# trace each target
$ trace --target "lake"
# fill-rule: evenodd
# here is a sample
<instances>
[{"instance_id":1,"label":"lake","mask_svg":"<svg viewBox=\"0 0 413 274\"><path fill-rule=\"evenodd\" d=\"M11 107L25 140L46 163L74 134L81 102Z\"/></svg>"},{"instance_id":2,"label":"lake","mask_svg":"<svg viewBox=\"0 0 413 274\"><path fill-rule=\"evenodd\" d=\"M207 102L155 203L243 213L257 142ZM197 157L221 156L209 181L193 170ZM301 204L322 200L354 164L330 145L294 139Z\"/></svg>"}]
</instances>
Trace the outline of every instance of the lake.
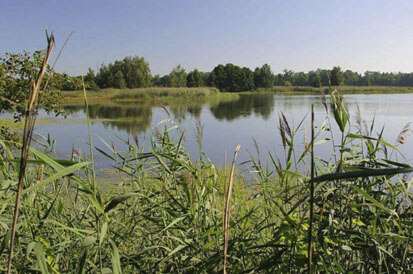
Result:
<instances>
[{"instance_id":1,"label":"lake","mask_svg":"<svg viewBox=\"0 0 413 274\"><path fill-rule=\"evenodd\" d=\"M267 151L275 152L282 160L284 152L278 126L280 113L283 112L289 121L291 128L295 128L304 119L296 137L297 150L303 149L305 136L309 141L310 131L310 117L311 105L315 103L316 126L320 126L326 119L326 112L319 95L242 94L233 100L217 100L201 103L179 102L164 106L150 103L137 102L117 103L111 102L95 104L90 102L91 129L94 145L106 150L101 138L119 150L127 148L119 138L133 140L132 133L137 132L141 146L148 146L152 130L156 125L161 129L165 126L172 127L171 123L158 124L162 121L169 118L186 133L185 141L187 149L195 158L200 154L196 136L197 120L203 128L202 141L203 151L207 154L212 162L219 165L230 162L234 148L238 143L242 146L237 163L249 160L248 150L255 156L257 155L254 139L258 145L262 159L265 160ZM350 115L350 126L356 131L357 104L363 118L369 126L374 118L375 121L374 137L385 126L384 139L393 145L399 133L408 122L413 121L413 94L373 94L365 95L355 94L343 96ZM79 151L87 152L88 131L84 106L68 105L64 108L70 113L65 120L57 123L36 126L35 133L46 135L50 133L51 138L56 140L56 154L60 157L67 157L74 147ZM316 155L328 160L333 157L331 143L316 145ZM413 163L410 151L413 151L413 141L408 139L400 148L409 163ZM97 152L95 158L98 168L110 167L110 161ZM340 136L337 127L333 126L334 137L339 144ZM63 119L54 117L41 112L40 118ZM330 132L324 132L323 137L331 138ZM333 116L330 114L331 122L335 124Z\"/></svg>"}]
</instances>

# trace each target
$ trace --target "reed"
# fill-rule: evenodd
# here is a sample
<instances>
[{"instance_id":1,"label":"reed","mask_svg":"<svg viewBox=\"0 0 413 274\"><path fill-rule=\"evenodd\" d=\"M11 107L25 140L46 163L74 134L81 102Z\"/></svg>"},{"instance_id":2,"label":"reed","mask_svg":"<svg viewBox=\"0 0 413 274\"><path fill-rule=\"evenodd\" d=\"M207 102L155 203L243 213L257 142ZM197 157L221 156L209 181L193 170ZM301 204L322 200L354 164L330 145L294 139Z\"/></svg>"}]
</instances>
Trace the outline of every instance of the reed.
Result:
<instances>
[{"instance_id":1,"label":"reed","mask_svg":"<svg viewBox=\"0 0 413 274\"><path fill-rule=\"evenodd\" d=\"M345 146L352 146L352 158L345 154L342 172L337 173L337 166L314 157L314 171L319 175L312 180L302 168L311 157L310 152L329 132L315 126L313 141L302 151L295 147L297 128L293 128L285 115L281 122L285 128L286 158L278 161L276 155L268 154L269 161L260 162L251 157L251 180L246 184L234 164L229 170L217 168L204 157L193 160L185 149L183 134L171 120L164 121L153 135L151 147L141 147L137 135L134 142L124 140L126 149L122 151L108 143L101 147L94 147L95 151L112 160L115 172L109 180L96 176L96 185L93 179L93 169L88 154L75 151L70 159L64 161L50 156L49 141L44 146L44 152L31 147L25 176L28 183L22 192L21 215L13 266L16 272L40 271L44 273L71 272L74 268L77 273L100 272L219 272L223 270L223 243L226 253L226 272L301 272L307 269L309 233L313 232L312 243L313 255L312 272L338 272L355 271L361 273L392 271L408 272L412 267L411 229L412 183L407 177L394 175L412 171L411 167L379 156L384 152L379 144L387 144L388 150L397 152L397 148L381 139L346 132ZM1 144L0 241L6 244L10 238L8 226L16 193L12 191L14 178L18 178L17 155L5 141ZM7 261L2 252L0 268L4 272ZM313 205L313 226L309 228L311 205ZM364 146L373 146L375 156L367 152ZM314 195L311 202L310 185L314 183ZM336 191L338 179L343 187L342 191ZM339 199L343 206L337 207ZM5 250L3 243L0 250Z\"/></svg>"},{"instance_id":2,"label":"reed","mask_svg":"<svg viewBox=\"0 0 413 274\"><path fill-rule=\"evenodd\" d=\"M325 120L320 126L314 123L314 110L311 116L311 141L303 149L297 135L309 121L305 118L294 127L287 115L280 113L279 127L283 145L279 151L268 151L267 159L262 159L256 142L257 159L251 155L248 168L250 174L248 182L235 164L239 146L235 150L231 169L216 167L202 150L202 124L197 120L200 157L193 159L185 148L185 132L169 118L161 122L151 135L150 146L144 147L135 133L130 140L118 139L126 149L121 150L103 140L101 147L93 145L89 126L89 152L74 150L68 159L56 159L53 155L54 142L47 137L36 140L37 147L30 146L32 130L35 122L36 94L42 77L38 78L33 86L23 142L0 140L0 271L10 271L11 267L18 273L150 273L216 273L221 271L235 273L299 273L307 271L314 273L410 273L413 268L412 228L413 222L413 180L404 174L413 171L411 166L397 160L402 159L398 149L409 136L410 125L404 127L394 145L383 139L383 129L373 138L374 120L366 132L361 126L354 131L349 125L350 118L341 95L336 91L331 91L329 105L324 101L326 112ZM111 160L113 168L111 178L103 178L95 168L95 152ZM315 153L318 143L330 143L341 155L336 159L320 159ZM331 139L332 121L339 129L343 137L338 146ZM52 34L48 39L51 52L53 38ZM86 109L88 92L83 92ZM89 112L85 111L89 125Z\"/></svg>"},{"instance_id":3,"label":"reed","mask_svg":"<svg viewBox=\"0 0 413 274\"><path fill-rule=\"evenodd\" d=\"M223 220L224 218L223 228L224 232L223 265L223 273L226 273L227 255L229 237L230 219L231 197L232 196L233 180L234 174L237 155L241 147L239 144L235 149L232 163L230 176L229 181L228 188L226 192L225 202L224 213Z\"/></svg>"},{"instance_id":4,"label":"reed","mask_svg":"<svg viewBox=\"0 0 413 274\"><path fill-rule=\"evenodd\" d=\"M23 190L24 178L32 136L37 114L37 100L42 80L44 75L55 44L53 32L49 37L47 30L46 29L47 47L42 65L35 81L32 82L32 87L29 94L28 106L27 107L24 127L22 145L21 151L17 193L15 202L12 226L11 227L11 232L9 252L9 257L7 265L7 273L11 273L14 243L17 223L22 192Z\"/></svg>"}]
</instances>

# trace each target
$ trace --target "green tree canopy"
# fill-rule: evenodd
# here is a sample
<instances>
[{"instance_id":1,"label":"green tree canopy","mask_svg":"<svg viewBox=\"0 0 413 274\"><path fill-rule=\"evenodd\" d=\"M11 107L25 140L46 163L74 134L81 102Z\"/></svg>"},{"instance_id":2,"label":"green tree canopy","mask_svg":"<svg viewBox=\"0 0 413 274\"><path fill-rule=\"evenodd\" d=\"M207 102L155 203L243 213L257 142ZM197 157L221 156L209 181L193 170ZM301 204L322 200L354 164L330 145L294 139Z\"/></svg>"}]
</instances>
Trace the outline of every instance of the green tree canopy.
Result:
<instances>
[{"instance_id":1,"label":"green tree canopy","mask_svg":"<svg viewBox=\"0 0 413 274\"><path fill-rule=\"evenodd\" d=\"M10 53L6 53L0 57L0 111L7 110L15 110L15 118L20 119L25 113L28 98L32 80L36 78L39 72L44 56L44 51L37 51L32 54L25 52L21 54ZM60 100L60 94L56 89L56 80L58 75L53 75L52 71L50 66L47 66L46 73L41 86L41 95L39 98L39 106L48 112L54 112L58 114L61 110L59 102ZM48 87L44 87L47 80L48 82Z\"/></svg>"},{"instance_id":2,"label":"green tree canopy","mask_svg":"<svg viewBox=\"0 0 413 274\"><path fill-rule=\"evenodd\" d=\"M144 59L143 57L133 56L135 57L126 57L120 61L118 60L113 63L106 65L102 64L95 78L96 84L101 88L106 88L111 87L118 88L121 86L124 88L136 88L147 87L152 86L152 77L149 65Z\"/></svg>"},{"instance_id":3,"label":"green tree canopy","mask_svg":"<svg viewBox=\"0 0 413 274\"><path fill-rule=\"evenodd\" d=\"M169 86L172 87L186 87L187 83L187 74L185 70L181 65L177 65L177 66L173 68L169 75Z\"/></svg>"},{"instance_id":4,"label":"green tree canopy","mask_svg":"<svg viewBox=\"0 0 413 274\"><path fill-rule=\"evenodd\" d=\"M339 86L344 84L344 76L342 71L340 67L339 66L335 66L331 71L331 85L335 86Z\"/></svg>"},{"instance_id":5,"label":"green tree canopy","mask_svg":"<svg viewBox=\"0 0 413 274\"><path fill-rule=\"evenodd\" d=\"M309 80L312 87L320 87L322 86L322 82L321 78L319 74L313 71L309 73Z\"/></svg>"},{"instance_id":6,"label":"green tree canopy","mask_svg":"<svg viewBox=\"0 0 413 274\"><path fill-rule=\"evenodd\" d=\"M268 64L264 64L261 68L256 68L254 72L254 81L255 87L270 88L274 85L275 78L270 66Z\"/></svg>"},{"instance_id":7,"label":"green tree canopy","mask_svg":"<svg viewBox=\"0 0 413 274\"><path fill-rule=\"evenodd\" d=\"M190 87L199 87L203 86L203 81L202 77L200 73L197 69L195 69L189 73L187 77L187 86Z\"/></svg>"},{"instance_id":8,"label":"green tree canopy","mask_svg":"<svg viewBox=\"0 0 413 274\"><path fill-rule=\"evenodd\" d=\"M241 91L245 91L254 89L254 73L248 68L244 67L244 68L229 63L224 66L220 65L216 66L210 74L208 81L209 85L214 86L223 91L234 92Z\"/></svg>"}]
</instances>

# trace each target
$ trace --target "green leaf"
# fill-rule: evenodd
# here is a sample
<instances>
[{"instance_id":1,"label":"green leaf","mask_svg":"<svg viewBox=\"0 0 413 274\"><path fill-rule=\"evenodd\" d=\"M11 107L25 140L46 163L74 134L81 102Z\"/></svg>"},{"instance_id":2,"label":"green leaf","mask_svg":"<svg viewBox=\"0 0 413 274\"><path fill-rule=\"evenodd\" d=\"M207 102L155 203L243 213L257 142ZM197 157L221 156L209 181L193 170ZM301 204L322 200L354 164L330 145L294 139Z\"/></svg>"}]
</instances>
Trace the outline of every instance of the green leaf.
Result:
<instances>
[{"instance_id":1,"label":"green leaf","mask_svg":"<svg viewBox=\"0 0 413 274\"><path fill-rule=\"evenodd\" d=\"M377 201L371 196L368 193L361 189L356 186L352 185L351 187L357 191L360 194L364 197L369 201L379 208L390 213L390 214L398 216L397 215L397 213L393 210L387 208L382 204Z\"/></svg>"},{"instance_id":2,"label":"green leaf","mask_svg":"<svg viewBox=\"0 0 413 274\"><path fill-rule=\"evenodd\" d=\"M88 162L83 162L64 168L60 169L58 172L47 178L35 185L33 185L23 190L23 194L25 194L32 191L37 189L47 184L71 174L76 171L88 165L90 163Z\"/></svg>"},{"instance_id":3,"label":"green leaf","mask_svg":"<svg viewBox=\"0 0 413 274\"><path fill-rule=\"evenodd\" d=\"M102 243L105 237L107 232L108 224L106 221L104 224L103 222L103 226L102 224L99 240L99 244L103 244Z\"/></svg>"},{"instance_id":4,"label":"green leaf","mask_svg":"<svg viewBox=\"0 0 413 274\"><path fill-rule=\"evenodd\" d=\"M96 238L92 236L88 236L83 240L82 245L83 248L88 248L92 246L96 241Z\"/></svg>"},{"instance_id":5,"label":"green leaf","mask_svg":"<svg viewBox=\"0 0 413 274\"><path fill-rule=\"evenodd\" d=\"M112 262L113 274L121 274L122 272L121 266L120 259L119 251L115 243L111 240L110 239L110 243L112 247Z\"/></svg>"},{"instance_id":6,"label":"green leaf","mask_svg":"<svg viewBox=\"0 0 413 274\"><path fill-rule=\"evenodd\" d=\"M357 225L360 226L366 226L365 223L364 224L361 220L357 219L352 219L352 222Z\"/></svg>"},{"instance_id":7,"label":"green leaf","mask_svg":"<svg viewBox=\"0 0 413 274\"><path fill-rule=\"evenodd\" d=\"M397 151L399 151L396 147L383 140L372 137L367 136L363 135L359 135L351 133L347 134L347 137L353 139L360 139L371 140L378 141L382 144L393 149Z\"/></svg>"},{"instance_id":8,"label":"green leaf","mask_svg":"<svg viewBox=\"0 0 413 274\"><path fill-rule=\"evenodd\" d=\"M35 242L31 242L27 245L26 254L26 261L27 259L32 251L33 251L34 248L37 243Z\"/></svg>"},{"instance_id":9,"label":"green leaf","mask_svg":"<svg viewBox=\"0 0 413 274\"><path fill-rule=\"evenodd\" d=\"M183 217L181 217L177 218L171 222L168 226L167 226L161 231L166 231L166 230L174 225L179 222L185 219L187 217L185 216Z\"/></svg>"},{"instance_id":10,"label":"green leaf","mask_svg":"<svg viewBox=\"0 0 413 274\"><path fill-rule=\"evenodd\" d=\"M42 274L49 273L48 268L47 262L45 256L43 248L43 245L40 243L36 243L34 247L34 250L40 270Z\"/></svg>"},{"instance_id":11,"label":"green leaf","mask_svg":"<svg viewBox=\"0 0 413 274\"><path fill-rule=\"evenodd\" d=\"M112 198L111 200L106 206L104 210L104 212L107 212L114 208L119 204L125 201L131 197L135 195L136 195L136 193L132 193L130 194L126 194L117 196Z\"/></svg>"},{"instance_id":12,"label":"green leaf","mask_svg":"<svg viewBox=\"0 0 413 274\"><path fill-rule=\"evenodd\" d=\"M413 168L390 168L388 169L369 169L358 171L352 171L340 173L335 173L325 174L317 177L309 181L318 182L329 181L345 179L352 179L365 177L378 176L382 176L393 175L403 173L408 173L413 172Z\"/></svg>"}]
</instances>

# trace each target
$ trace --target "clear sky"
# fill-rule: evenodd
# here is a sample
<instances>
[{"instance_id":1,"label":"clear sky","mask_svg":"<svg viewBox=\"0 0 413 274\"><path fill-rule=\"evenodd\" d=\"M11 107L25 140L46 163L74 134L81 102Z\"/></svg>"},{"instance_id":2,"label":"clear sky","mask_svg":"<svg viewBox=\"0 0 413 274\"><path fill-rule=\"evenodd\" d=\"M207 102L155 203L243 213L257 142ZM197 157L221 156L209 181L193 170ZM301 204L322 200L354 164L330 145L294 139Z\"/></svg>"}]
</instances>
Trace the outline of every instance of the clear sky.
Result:
<instances>
[{"instance_id":1,"label":"clear sky","mask_svg":"<svg viewBox=\"0 0 413 274\"><path fill-rule=\"evenodd\" d=\"M57 66L57 71L75 75L85 73L88 67L98 68L101 63L108 63L126 56L136 55L143 56L149 63L153 74L167 74L177 63L189 70L196 68L209 72L216 64L229 62L252 69L265 63L270 64L274 72L290 69L297 71L306 71L318 68L330 68L335 65L361 72L369 70L412 72L413 68L413 1L386 0L286 0L282 1L272 0L124 0L120 1L108 0L71 1L57 0L0 0L0 53L30 51L43 48L45 44L44 29L54 30L59 49L70 32L74 33Z\"/></svg>"}]
</instances>

